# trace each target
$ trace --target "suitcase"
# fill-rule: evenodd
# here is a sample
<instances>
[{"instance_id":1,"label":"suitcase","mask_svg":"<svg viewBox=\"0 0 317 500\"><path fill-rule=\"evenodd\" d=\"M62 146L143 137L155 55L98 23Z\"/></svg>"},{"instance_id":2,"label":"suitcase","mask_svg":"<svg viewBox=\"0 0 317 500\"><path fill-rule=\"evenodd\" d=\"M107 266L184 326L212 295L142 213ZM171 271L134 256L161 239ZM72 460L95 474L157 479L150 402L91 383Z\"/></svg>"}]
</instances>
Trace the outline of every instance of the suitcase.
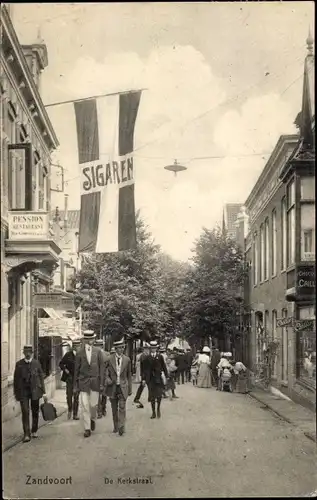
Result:
<instances>
[{"instance_id":1,"label":"suitcase","mask_svg":"<svg viewBox=\"0 0 317 500\"><path fill-rule=\"evenodd\" d=\"M57 413L56 409L53 404L49 403L42 403L40 407L44 421L52 421L56 419L57 417Z\"/></svg>"}]
</instances>

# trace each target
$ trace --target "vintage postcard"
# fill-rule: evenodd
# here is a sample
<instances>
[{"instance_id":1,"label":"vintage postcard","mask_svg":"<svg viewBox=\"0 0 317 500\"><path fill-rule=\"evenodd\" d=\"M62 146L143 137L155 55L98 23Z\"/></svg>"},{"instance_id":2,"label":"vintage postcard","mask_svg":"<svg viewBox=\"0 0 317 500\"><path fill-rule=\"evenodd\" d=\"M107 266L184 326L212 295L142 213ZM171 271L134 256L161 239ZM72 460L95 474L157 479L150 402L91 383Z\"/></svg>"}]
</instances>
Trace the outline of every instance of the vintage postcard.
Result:
<instances>
[{"instance_id":1,"label":"vintage postcard","mask_svg":"<svg viewBox=\"0 0 317 500\"><path fill-rule=\"evenodd\" d=\"M315 48L314 2L220 2L68 2L34 3L2 2L1 7L1 341L3 496L7 499L216 498L300 497L317 496L316 423L315 148Z\"/></svg>"}]
</instances>

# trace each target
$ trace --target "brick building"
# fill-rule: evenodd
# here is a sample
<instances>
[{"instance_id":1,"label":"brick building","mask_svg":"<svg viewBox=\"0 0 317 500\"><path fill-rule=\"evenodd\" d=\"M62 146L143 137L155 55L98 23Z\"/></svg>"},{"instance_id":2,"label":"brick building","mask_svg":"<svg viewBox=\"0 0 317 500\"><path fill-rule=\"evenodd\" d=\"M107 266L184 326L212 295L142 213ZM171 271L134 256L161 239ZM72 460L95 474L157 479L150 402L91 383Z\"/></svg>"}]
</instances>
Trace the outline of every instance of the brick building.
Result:
<instances>
[{"instance_id":1,"label":"brick building","mask_svg":"<svg viewBox=\"0 0 317 500\"><path fill-rule=\"evenodd\" d=\"M40 96L39 88L41 73L48 64L46 45L40 41L33 45L21 46L10 17L8 6L1 4L1 76L0 81L1 103L1 301L2 399L3 419L9 418L20 410L13 396L13 375L16 361L22 357L23 344L30 343L34 345L36 357L43 354L43 346L37 336L37 323L38 315L33 306L33 295L37 292L49 292L53 283L52 273L59 261L60 248L56 240L50 220L50 195L51 153L58 145L57 138ZM50 359L48 359L49 368L46 373L46 383L48 396L54 391L56 382Z\"/></svg>"},{"instance_id":2,"label":"brick building","mask_svg":"<svg viewBox=\"0 0 317 500\"><path fill-rule=\"evenodd\" d=\"M312 53L312 43L308 39L309 51L305 64L302 111L299 116L299 135L282 135L245 204L249 215L249 233L245 241L245 256L249 269L249 275L245 292L245 326L249 340L248 364L260 381L268 370L268 352L272 352L272 361L270 365L270 382L295 400L308 405L314 405L316 385L315 285L315 189L314 174L315 170L314 135L314 110L313 87L314 57Z\"/></svg>"}]
</instances>

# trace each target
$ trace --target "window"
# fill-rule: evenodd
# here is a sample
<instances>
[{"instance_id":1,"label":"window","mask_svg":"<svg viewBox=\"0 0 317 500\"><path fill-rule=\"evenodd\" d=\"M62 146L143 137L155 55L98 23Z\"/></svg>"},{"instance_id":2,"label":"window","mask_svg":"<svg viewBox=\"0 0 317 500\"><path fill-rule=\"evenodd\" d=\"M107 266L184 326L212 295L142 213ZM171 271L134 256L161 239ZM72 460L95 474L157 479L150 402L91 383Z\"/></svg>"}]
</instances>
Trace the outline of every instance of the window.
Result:
<instances>
[{"instance_id":1,"label":"window","mask_svg":"<svg viewBox=\"0 0 317 500\"><path fill-rule=\"evenodd\" d=\"M254 285L257 285L258 281L258 237L256 232L254 235L253 249L254 255L253 277L253 281Z\"/></svg>"},{"instance_id":2,"label":"window","mask_svg":"<svg viewBox=\"0 0 317 500\"><path fill-rule=\"evenodd\" d=\"M301 200L315 200L315 181L314 177L302 177L300 180Z\"/></svg>"},{"instance_id":3,"label":"window","mask_svg":"<svg viewBox=\"0 0 317 500\"><path fill-rule=\"evenodd\" d=\"M272 276L275 276L277 271L277 237L276 216L276 211L275 208L272 212L272 245L271 249L272 253Z\"/></svg>"},{"instance_id":4,"label":"window","mask_svg":"<svg viewBox=\"0 0 317 500\"><path fill-rule=\"evenodd\" d=\"M287 265L289 266L295 263L295 182L294 180L290 182L287 188Z\"/></svg>"},{"instance_id":5,"label":"window","mask_svg":"<svg viewBox=\"0 0 317 500\"><path fill-rule=\"evenodd\" d=\"M266 280L268 279L269 271L269 256L270 258L269 251L269 221L267 218L265 221L265 253L264 260L265 258L264 267L264 280Z\"/></svg>"},{"instance_id":6,"label":"window","mask_svg":"<svg viewBox=\"0 0 317 500\"><path fill-rule=\"evenodd\" d=\"M260 281L262 282L264 279L265 271L264 273L265 265L265 241L264 228L263 223L260 227Z\"/></svg>"},{"instance_id":7,"label":"window","mask_svg":"<svg viewBox=\"0 0 317 500\"><path fill-rule=\"evenodd\" d=\"M286 266L287 258L287 216L286 201L286 197L283 197L282 201L281 202L281 269L284 270Z\"/></svg>"},{"instance_id":8,"label":"window","mask_svg":"<svg viewBox=\"0 0 317 500\"><path fill-rule=\"evenodd\" d=\"M306 328L298 333L298 349L297 358L299 370L298 374L301 379L315 389L316 389L316 324L314 307L299 307L299 319L312 321L308 322Z\"/></svg>"}]
</instances>

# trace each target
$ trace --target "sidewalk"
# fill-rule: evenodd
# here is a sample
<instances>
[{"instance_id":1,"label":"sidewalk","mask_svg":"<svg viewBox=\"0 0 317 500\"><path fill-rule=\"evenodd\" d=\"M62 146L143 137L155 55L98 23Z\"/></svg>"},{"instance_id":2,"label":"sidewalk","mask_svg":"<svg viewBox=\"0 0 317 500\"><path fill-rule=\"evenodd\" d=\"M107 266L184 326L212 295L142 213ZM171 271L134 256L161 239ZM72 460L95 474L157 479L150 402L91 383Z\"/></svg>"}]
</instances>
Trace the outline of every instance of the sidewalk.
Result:
<instances>
[{"instance_id":1,"label":"sidewalk","mask_svg":"<svg viewBox=\"0 0 317 500\"><path fill-rule=\"evenodd\" d=\"M308 438L315 442L316 442L316 414L291 400L284 399L285 397L277 395L277 390L274 395L272 392L262 390L258 388L254 388L249 392L249 396L255 399L273 412L285 421L298 428Z\"/></svg>"},{"instance_id":2,"label":"sidewalk","mask_svg":"<svg viewBox=\"0 0 317 500\"><path fill-rule=\"evenodd\" d=\"M23 440L23 432L22 427L21 416L20 414L8 421L2 422L2 453L8 450ZM65 393L65 389L57 389L55 393L53 398L49 400L56 408L58 417L67 411L66 398ZM51 422L45 422L42 417L41 411L40 410L39 423L39 428L50 423Z\"/></svg>"}]
</instances>

